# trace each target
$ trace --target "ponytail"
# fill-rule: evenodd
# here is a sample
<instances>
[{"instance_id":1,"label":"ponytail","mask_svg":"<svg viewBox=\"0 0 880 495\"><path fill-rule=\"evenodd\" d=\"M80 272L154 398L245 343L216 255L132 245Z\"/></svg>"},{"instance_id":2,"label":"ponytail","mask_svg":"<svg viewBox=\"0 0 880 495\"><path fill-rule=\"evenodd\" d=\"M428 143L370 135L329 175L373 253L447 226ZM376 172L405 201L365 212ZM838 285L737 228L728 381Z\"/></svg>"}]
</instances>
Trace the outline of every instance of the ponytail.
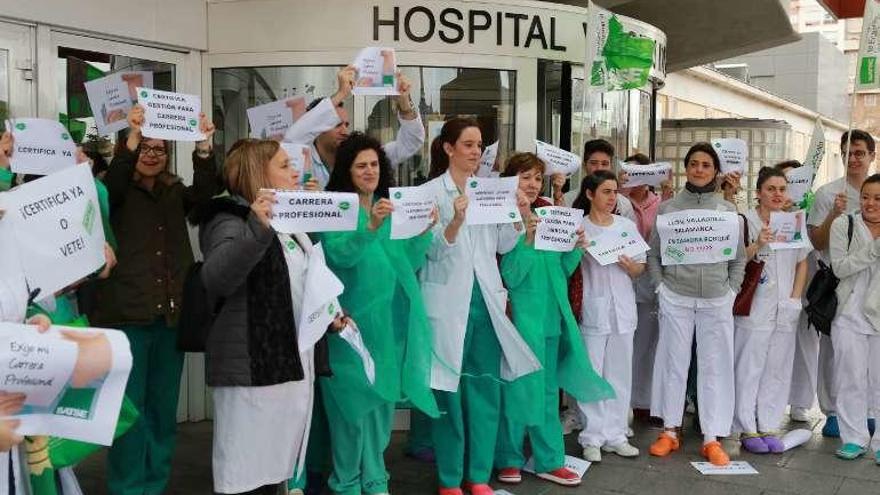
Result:
<instances>
[{"instance_id":1,"label":"ponytail","mask_svg":"<svg viewBox=\"0 0 880 495\"><path fill-rule=\"evenodd\" d=\"M445 122L439 135L432 141L430 151L431 157L431 161L428 178L429 180L443 175L449 167L449 158L446 153L443 145L447 143L454 146L464 130L470 127L480 128L476 120L469 118L456 117Z\"/></svg>"}]
</instances>

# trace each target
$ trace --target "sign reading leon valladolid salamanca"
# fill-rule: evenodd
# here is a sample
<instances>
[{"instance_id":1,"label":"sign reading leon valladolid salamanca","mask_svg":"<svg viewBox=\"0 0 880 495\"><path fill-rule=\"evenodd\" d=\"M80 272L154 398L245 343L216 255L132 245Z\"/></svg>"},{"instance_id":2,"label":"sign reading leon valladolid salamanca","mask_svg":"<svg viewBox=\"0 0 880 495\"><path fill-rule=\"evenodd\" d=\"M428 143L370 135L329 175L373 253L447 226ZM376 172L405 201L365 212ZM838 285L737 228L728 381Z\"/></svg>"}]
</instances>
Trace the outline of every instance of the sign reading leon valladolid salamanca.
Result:
<instances>
[{"instance_id":1,"label":"sign reading leon valladolid salamanca","mask_svg":"<svg viewBox=\"0 0 880 495\"><path fill-rule=\"evenodd\" d=\"M398 2L384 2L372 5L372 42L385 42L440 43L457 46L493 44L501 48L538 49L567 55L574 51L582 53L583 49L571 45L584 42L586 34L586 15L542 9L484 3L443 2L439 5L420 5L402 1ZM652 78L665 79L665 58L666 44L657 42ZM575 37L571 31L579 31Z\"/></svg>"}]
</instances>

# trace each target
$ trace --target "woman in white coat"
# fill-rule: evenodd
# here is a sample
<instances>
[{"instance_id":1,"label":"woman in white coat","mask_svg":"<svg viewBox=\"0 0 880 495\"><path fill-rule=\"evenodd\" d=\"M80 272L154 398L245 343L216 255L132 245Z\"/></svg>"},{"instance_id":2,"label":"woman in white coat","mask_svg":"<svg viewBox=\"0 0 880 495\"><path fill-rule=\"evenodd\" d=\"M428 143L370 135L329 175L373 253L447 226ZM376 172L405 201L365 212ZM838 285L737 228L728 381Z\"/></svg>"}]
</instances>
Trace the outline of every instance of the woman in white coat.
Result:
<instances>
[{"instance_id":1,"label":"woman in white coat","mask_svg":"<svg viewBox=\"0 0 880 495\"><path fill-rule=\"evenodd\" d=\"M860 457L870 448L874 453L876 463L880 465L880 433L869 434L867 425L868 411L871 406L880 408L880 404L870 404L870 400L880 397L880 174L874 174L866 179L861 188L860 213L838 217L832 224L830 240L830 254L834 273L840 280L836 290L838 302L837 316L833 319L831 336L834 350L834 375L838 391L836 405L840 427L840 434L843 444L837 452L838 457L849 460ZM851 226L851 241L848 233Z\"/></svg>"},{"instance_id":2,"label":"woman in white coat","mask_svg":"<svg viewBox=\"0 0 880 495\"><path fill-rule=\"evenodd\" d=\"M774 239L769 227L771 212L783 212L787 201L787 180L785 174L776 168L765 167L760 170L756 184L759 205L744 215L747 224L746 257L763 263L763 270L752 301L749 316L735 316L735 336L734 340L736 400L733 431L741 433L741 445L747 451L758 454L784 452L784 447L778 435L785 409L792 376L797 323L802 310L801 296L806 284L807 268L807 256L813 250L804 232L798 232L804 237L802 247L794 249L771 249L770 244ZM801 219L803 224L805 213L800 210Z\"/></svg>"},{"instance_id":3,"label":"woman in white coat","mask_svg":"<svg viewBox=\"0 0 880 495\"><path fill-rule=\"evenodd\" d=\"M637 310L633 280L645 271L646 255L642 254L633 258L621 254L618 262L602 266L592 255L583 257L580 267L583 283L582 312L580 320L580 329L593 366L613 387L616 397L601 401L577 404L584 417L584 428L577 438L583 449L584 459L591 462L601 462L601 449L625 457L639 456L639 449L631 445L627 439L628 417L632 379L633 338L637 323ZM637 231L635 223L625 217L612 214L617 205L618 181L613 172L600 170L585 178L579 195L572 206L584 210L588 214L584 221L585 236L588 242L608 232Z\"/></svg>"},{"instance_id":4,"label":"woman in white coat","mask_svg":"<svg viewBox=\"0 0 880 495\"><path fill-rule=\"evenodd\" d=\"M507 297L499 272L496 256L512 250L523 230L522 224L467 225L465 221L468 199L464 192L468 180L477 170L482 151L481 133L475 120L455 118L445 123L440 134L432 144L431 180L423 186L439 208L439 222L434 228L434 238L420 278L428 318L433 330L434 361L432 365L431 386L435 391L441 416L433 422L432 430L440 483L439 495L461 495L462 481L471 495L490 495L494 492L487 483L491 475L500 414L500 379L511 380L540 369L540 364L505 313ZM524 219L529 217L529 201L518 191L518 206Z\"/></svg>"}]
</instances>

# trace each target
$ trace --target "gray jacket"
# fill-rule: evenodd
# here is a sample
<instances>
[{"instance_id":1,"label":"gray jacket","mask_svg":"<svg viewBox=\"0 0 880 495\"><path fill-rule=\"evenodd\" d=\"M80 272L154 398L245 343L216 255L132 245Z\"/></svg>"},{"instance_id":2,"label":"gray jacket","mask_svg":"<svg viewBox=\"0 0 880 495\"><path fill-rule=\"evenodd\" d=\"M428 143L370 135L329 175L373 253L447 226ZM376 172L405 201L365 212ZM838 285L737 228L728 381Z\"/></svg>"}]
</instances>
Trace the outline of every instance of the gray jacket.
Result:
<instances>
[{"instance_id":1,"label":"gray jacket","mask_svg":"<svg viewBox=\"0 0 880 495\"><path fill-rule=\"evenodd\" d=\"M648 254L648 269L654 289L658 289L661 283L674 292L681 295L698 298L716 298L727 294L731 289L738 294L743 281L746 262L745 246L741 234L737 249L736 257L730 261L707 264L675 265L663 266L661 260L660 241L657 229L652 230L649 243L651 248ZM701 209L736 212L735 206L714 193L699 194L683 189L675 197L660 204L658 208L658 215L689 209ZM740 232L742 232L742 224L740 220Z\"/></svg>"}]
</instances>

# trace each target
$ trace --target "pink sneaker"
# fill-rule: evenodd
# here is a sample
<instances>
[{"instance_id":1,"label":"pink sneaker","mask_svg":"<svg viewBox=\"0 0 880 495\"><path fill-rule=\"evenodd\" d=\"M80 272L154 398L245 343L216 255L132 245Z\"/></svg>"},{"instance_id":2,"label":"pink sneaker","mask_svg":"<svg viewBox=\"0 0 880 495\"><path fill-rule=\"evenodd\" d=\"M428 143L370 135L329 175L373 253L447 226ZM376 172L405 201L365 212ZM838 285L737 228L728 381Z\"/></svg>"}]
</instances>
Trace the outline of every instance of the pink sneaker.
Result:
<instances>
[{"instance_id":1,"label":"pink sneaker","mask_svg":"<svg viewBox=\"0 0 880 495\"><path fill-rule=\"evenodd\" d=\"M494 495L494 491L488 484L482 483L481 484L469 482L464 482L464 489L471 495Z\"/></svg>"},{"instance_id":2,"label":"pink sneaker","mask_svg":"<svg viewBox=\"0 0 880 495\"><path fill-rule=\"evenodd\" d=\"M518 484L522 482L522 477L520 469L512 467L503 468L498 471L497 478L498 481L503 483L510 484Z\"/></svg>"},{"instance_id":3,"label":"pink sneaker","mask_svg":"<svg viewBox=\"0 0 880 495\"><path fill-rule=\"evenodd\" d=\"M581 480L576 472L564 467L563 467L550 472L540 473L535 474L537 477L563 486L577 486L581 484Z\"/></svg>"}]
</instances>

